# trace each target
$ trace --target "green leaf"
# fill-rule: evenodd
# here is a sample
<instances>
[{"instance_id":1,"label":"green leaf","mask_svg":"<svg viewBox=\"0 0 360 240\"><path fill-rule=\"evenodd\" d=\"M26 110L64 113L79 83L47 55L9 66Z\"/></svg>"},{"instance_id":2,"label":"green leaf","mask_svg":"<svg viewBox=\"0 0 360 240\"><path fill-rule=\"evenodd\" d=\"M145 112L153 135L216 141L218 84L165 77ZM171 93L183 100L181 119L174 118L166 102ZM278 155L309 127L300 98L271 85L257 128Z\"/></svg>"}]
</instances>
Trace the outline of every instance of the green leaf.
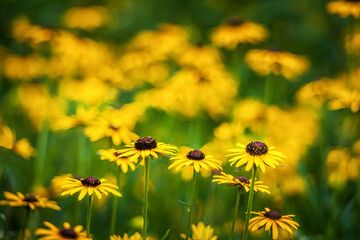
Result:
<instances>
[{"instance_id":1,"label":"green leaf","mask_svg":"<svg viewBox=\"0 0 360 240\"><path fill-rule=\"evenodd\" d=\"M165 240L169 234L170 230L170 228L169 228L161 239L161 240Z\"/></svg>"},{"instance_id":2,"label":"green leaf","mask_svg":"<svg viewBox=\"0 0 360 240\"><path fill-rule=\"evenodd\" d=\"M189 204L181 200L178 200L179 203L186 206L191 206Z\"/></svg>"}]
</instances>

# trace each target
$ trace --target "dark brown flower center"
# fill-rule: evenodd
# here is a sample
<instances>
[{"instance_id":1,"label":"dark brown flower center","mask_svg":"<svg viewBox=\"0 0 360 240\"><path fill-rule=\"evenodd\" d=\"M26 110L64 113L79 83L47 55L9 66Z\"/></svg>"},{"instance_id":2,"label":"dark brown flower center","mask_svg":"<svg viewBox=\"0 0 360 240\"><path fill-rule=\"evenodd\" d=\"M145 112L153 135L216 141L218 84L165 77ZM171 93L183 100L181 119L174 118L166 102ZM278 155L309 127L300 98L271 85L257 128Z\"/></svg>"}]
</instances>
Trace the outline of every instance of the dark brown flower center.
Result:
<instances>
[{"instance_id":1,"label":"dark brown flower center","mask_svg":"<svg viewBox=\"0 0 360 240\"><path fill-rule=\"evenodd\" d=\"M112 125L109 125L109 128L116 131L117 129L118 131L118 128Z\"/></svg>"},{"instance_id":2,"label":"dark brown flower center","mask_svg":"<svg viewBox=\"0 0 360 240\"><path fill-rule=\"evenodd\" d=\"M77 234L76 233L73 229L69 228L64 229L60 230L60 235L65 238L68 239L75 239L77 238Z\"/></svg>"},{"instance_id":3,"label":"dark brown flower center","mask_svg":"<svg viewBox=\"0 0 360 240\"><path fill-rule=\"evenodd\" d=\"M149 150L153 149L157 147L157 142L154 138L148 137L143 137L145 138L140 138L135 142L134 146L136 150Z\"/></svg>"},{"instance_id":4,"label":"dark brown flower center","mask_svg":"<svg viewBox=\"0 0 360 240\"><path fill-rule=\"evenodd\" d=\"M257 142L252 142L247 145L245 150L246 150L247 153L253 156L258 156L265 155L268 151L268 147L265 143L255 141Z\"/></svg>"},{"instance_id":5,"label":"dark brown flower center","mask_svg":"<svg viewBox=\"0 0 360 240\"><path fill-rule=\"evenodd\" d=\"M186 156L188 159L193 160L201 160L205 158L205 154L202 151L198 150L194 150L189 152L188 153Z\"/></svg>"},{"instance_id":6,"label":"dark brown flower center","mask_svg":"<svg viewBox=\"0 0 360 240\"><path fill-rule=\"evenodd\" d=\"M31 195L27 195L29 196L25 196L24 201L29 202L37 202L38 200L35 196Z\"/></svg>"},{"instance_id":7,"label":"dark brown flower center","mask_svg":"<svg viewBox=\"0 0 360 240\"><path fill-rule=\"evenodd\" d=\"M243 177L235 177L235 179L237 179L241 182L245 183L249 183L249 180L247 178Z\"/></svg>"},{"instance_id":8,"label":"dark brown flower center","mask_svg":"<svg viewBox=\"0 0 360 240\"><path fill-rule=\"evenodd\" d=\"M271 46L267 48L269 50L273 52L283 52L283 50L279 48L274 46Z\"/></svg>"},{"instance_id":9,"label":"dark brown flower center","mask_svg":"<svg viewBox=\"0 0 360 240\"><path fill-rule=\"evenodd\" d=\"M238 26L242 25L245 21L242 20L238 18L233 18L229 20L227 24L231 26Z\"/></svg>"},{"instance_id":10,"label":"dark brown flower center","mask_svg":"<svg viewBox=\"0 0 360 240\"><path fill-rule=\"evenodd\" d=\"M360 0L346 0L349 2L360 2Z\"/></svg>"},{"instance_id":11,"label":"dark brown flower center","mask_svg":"<svg viewBox=\"0 0 360 240\"><path fill-rule=\"evenodd\" d=\"M280 219L282 217L277 211L273 211L271 210L264 213L265 218L266 217L274 220Z\"/></svg>"},{"instance_id":12,"label":"dark brown flower center","mask_svg":"<svg viewBox=\"0 0 360 240\"><path fill-rule=\"evenodd\" d=\"M81 181L82 185L88 187L92 187L97 186L101 184L101 181L98 179L94 177L87 177L83 179L81 179Z\"/></svg>"}]
</instances>

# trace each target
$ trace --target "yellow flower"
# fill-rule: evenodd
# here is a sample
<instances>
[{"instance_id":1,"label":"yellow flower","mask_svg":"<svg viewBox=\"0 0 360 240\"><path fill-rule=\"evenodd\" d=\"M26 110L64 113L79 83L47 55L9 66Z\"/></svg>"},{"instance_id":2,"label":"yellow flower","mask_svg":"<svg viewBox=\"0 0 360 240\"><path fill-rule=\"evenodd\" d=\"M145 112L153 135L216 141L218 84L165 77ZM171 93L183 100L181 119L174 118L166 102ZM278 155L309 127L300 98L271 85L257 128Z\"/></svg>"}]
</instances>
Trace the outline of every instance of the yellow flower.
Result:
<instances>
[{"instance_id":1,"label":"yellow flower","mask_svg":"<svg viewBox=\"0 0 360 240\"><path fill-rule=\"evenodd\" d=\"M334 99L332 99L329 103L329 108L333 110L336 110L346 108L350 108L350 110L354 113L358 112L360 107L360 92L356 90L351 91L346 89L342 89L337 92L337 93Z\"/></svg>"},{"instance_id":2,"label":"yellow flower","mask_svg":"<svg viewBox=\"0 0 360 240\"><path fill-rule=\"evenodd\" d=\"M205 226L203 222L200 222L196 225L192 224L192 238L187 239L190 240L217 240L217 236L214 235L214 230L210 225L206 226ZM185 239L186 238L185 234L181 234L181 237Z\"/></svg>"},{"instance_id":3,"label":"yellow flower","mask_svg":"<svg viewBox=\"0 0 360 240\"><path fill-rule=\"evenodd\" d=\"M2 126L4 127L0 127L0 146L9 149L26 159L28 159L32 156L33 156L35 151L33 147L30 144L27 139L16 140L15 134L14 134L8 126Z\"/></svg>"},{"instance_id":4,"label":"yellow flower","mask_svg":"<svg viewBox=\"0 0 360 240\"><path fill-rule=\"evenodd\" d=\"M228 49L233 49L240 43L247 43L256 44L262 41L267 37L268 33L264 26L260 24L244 21L237 19L233 19L227 23L220 26L214 29L213 33L211 35L211 39L217 46L224 47Z\"/></svg>"},{"instance_id":5,"label":"yellow flower","mask_svg":"<svg viewBox=\"0 0 360 240\"><path fill-rule=\"evenodd\" d=\"M72 8L66 13L65 18L65 23L68 27L72 28L91 29L101 26L105 22L107 15L106 9L102 7L98 6L89 6L87 7L80 7Z\"/></svg>"},{"instance_id":6,"label":"yellow flower","mask_svg":"<svg viewBox=\"0 0 360 240\"><path fill-rule=\"evenodd\" d=\"M196 172L200 172L200 168L204 168L205 170L216 169L222 169L221 165L223 161L215 159L212 155L210 155L206 154L199 150L194 150L190 151L186 154L177 154L173 157L169 159L175 161L167 168L169 169L175 167L176 172L177 171L184 167L189 166L193 166Z\"/></svg>"},{"instance_id":7,"label":"yellow flower","mask_svg":"<svg viewBox=\"0 0 360 240\"><path fill-rule=\"evenodd\" d=\"M79 240L90 240L92 239L87 237L86 231L83 231L83 227L80 225L78 225L72 228L70 224L68 222L64 222L62 228L58 228L54 225L49 222L45 221L44 224L48 229L43 228L39 228L35 230L35 235L43 235L38 239L41 240L66 240L70 239Z\"/></svg>"},{"instance_id":8,"label":"yellow flower","mask_svg":"<svg viewBox=\"0 0 360 240\"><path fill-rule=\"evenodd\" d=\"M333 1L328 3L326 7L328 12L332 14L337 14L341 16L343 18L345 18L349 16L353 17L357 20L360 16L360 1L358 0L348 0L346 1Z\"/></svg>"},{"instance_id":9,"label":"yellow flower","mask_svg":"<svg viewBox=\"0 0 360 240\"><path fill-rule=\"evenodd\" d=\"M257 212L251 212L253 213L259 215L250 219L249 230L254 231L258 230L263 227L264 227L267 232L270 228L272 231L272 238L274 239L278 239L279 231L279 226L283 229L287 230L288 232L293 233L292 229L291 228L297 229L299 225L299 224L292 220L292 217L295 217L295 215L280 215L277 211L273 211L268 208L265 208L265 211Z\"/></svg>"},{"instance_id":10,"label":"yellow flower","mask_svg":"<svg viewBox=\"0 0 360 240\"><path fill-rule=\"evenodd\" d=\"M103 160L107 160L110 162L115 162L118 167L120 167L123 173L127 173L128 171L129 166L131 170L135 170L135 165L134 163L130 161L128 157L119 157L119 153L117 150L113 149L109 149L107 150L98 150L101 156L100 159Z\"/></svg>"},{"instance_id":11,"label":"yellow flower","mask_svg":"<svg viewBox=\"0 0 360 240\"><path fill-rule=\"evenodd\" d=\"M47 69L45 60L39 56L37 55L22 56L14 55L9 55L7 56L6 56L3 63L4 71L5 76L12 79L18 79L31 80L31 79L39 76L45 74L44 68L45 69Z\"/></svg>"},{"instance_id":12,"label":"yellow flower","mask_svg":"<svg viewBox=\"0 0 360 240\"><path fill-rule=\"evenodd\" d=\"M63 115L58 116L58 118L53 125L52 125L54 129L63 130L64 130L75 127L84 126L90 123L90 122L94 120L98 113L98 110L95 108L86 109L84 106L78 106L76 112L76 114L71 116Z\"/></svg>"},{"instance_id":13,"label":"yellow flower","mask_svg":"<svg viewBox=\"0 0 360 240\"><path fill-rule=\"evenodd\" d=\"M38 196L39 195L33 195L27 194L25 195L19 192L18 191L16 195L12 193L8 192L4 192L4 196L9 200L2 200L0 201L0 205L7 205L15 207L27 207L33 210L37 207L45 208L49 208L60 211L60 208L55 201L49 201L47 198Z\"/></svg>"},{"instance_id":14,"label":"yellow flower","mask_svg":"<svg viewBox=\"0 0 360 240\"><path fill-rule=\"evenodd\" d=\"M114 236L110 236L110 240L141 240L143 239L140 233L137 232L133 234L134 235L128 236L126 233L122 236L124 237L113 235Z\"/></svg>"},{"instance_id":15,"label":"yellow flower","mask_svg":"<svg viewBox=\"0 0 360 240\"><path fill-rule=\"evenodd\" d=\"M227 174L221 171L220 175L214 175L212 182L216 182L219 184L226 184L231 187L235 186L236 187L245 189L246 192L248 192L250 188L251 182L251 178L249 181L247 178L243 177L235 177L230 174ZM270 192L268 189L269 187L265 185L262 185L262 181L255 181L254 186L254 191L256 192L258 191L270 194Z\"/></svg>"},{"instance_id":16,"label":"yellow flower","mask_svg":"<svg viewBox=\"0 0 360 240\"><path fill-rule=\"evenodd\" d=\"M242 144L235 144L240 148L236 149L231 149L227 150L234 153L226 155L233 157L229 161L231 166L236 163L235 167L239 167L246 164L245 170L248 171L254 167L259 167L265 173L265 165L274 168L279 165L279 161L283 163L282 158L285 158L286 156L280 152L274 151L275 147L268 147L265 143L256 141L250 143L246 146Z\"/></svg>"},{"instance_id":17,"label":"yellow flower","mask_svg":"<svg viewBox=\"0 0 360 240\"><path fill-rule=\"evenodd\" d=\"M261 75L270 75L268 74L282 75L289 80L294 78L306 72L309 67L309 63L307 59L301 56L296 55L289 52L282 51L277 49L271 49L265 50L255 49L247 52L245 56L245 60L246 62L252 70Z\"/></svg>"},{"instance_id":18,"label":"yellow flower","mask_svg":"<svg viewBox=\"0 0 360 240\"><path fill-rule=\"evenodd\" d=\"M207 66L215 66L221 64L221 59L218 50L212 47L208 46L189 45L185 47L184 48L176 59L179 63L180 65L187 66L191 66L195 67L200 68ZM196 61L193 60L196 59Z\"/></svg>"},{"instance_id":19,"label":"yellow flower","mask_svg":"<svg viewBox=\"0 0 360 240\"><path fill-rule=\"evenodd\" d=\"M100 180L94 177L87 177L85 178L81 178L80 180L72 178L67 178L63 184L61 188L63 188L66 190L60 195L65 195L69 194L72 195L75 193L80 191L78 198L79 201L83 199L86 194L90 195L91 197L94 193L100 200L101 198L103 193L107 196L109 192L119 197L123 196L122 195L114 189L115 189L119 188L113 184L107 183L106 179L100 179Z\"/></svg>"},{"instance_id":20,"label":"yellow flower","mask_svg":"<svg viewBox=\"0 0 360 240\"><path fill-rule=\"evenodd\" d=\"M126 144L128 144L139 137L131 131L134 127L138 118L143 112L143 107L138 104L129 104L124 106L120 109L111 109L105 112L98 118L91 122L88 127L85 128L85 134L89 137L91 141L96 141L102 138L106 137L110 137L114 145L119 145L123 142Z\"/></svg>"},{"instance_id":21,"label":"yellow flower","mask_svg":"<svg viewBox=\"0 0 360 240\"><path fill-rule=\"evenodd\" d=\"M128 145L126 145L127 148L119 150L118 149L119 157L129 157L129 160L135 162L139 163L147 157L149 157L153 159L172 154L177 150L177 147L169 145L166 144L161 142L157 142L154 138L150 137L143 137Z\"/></svg>"}]
</instances>

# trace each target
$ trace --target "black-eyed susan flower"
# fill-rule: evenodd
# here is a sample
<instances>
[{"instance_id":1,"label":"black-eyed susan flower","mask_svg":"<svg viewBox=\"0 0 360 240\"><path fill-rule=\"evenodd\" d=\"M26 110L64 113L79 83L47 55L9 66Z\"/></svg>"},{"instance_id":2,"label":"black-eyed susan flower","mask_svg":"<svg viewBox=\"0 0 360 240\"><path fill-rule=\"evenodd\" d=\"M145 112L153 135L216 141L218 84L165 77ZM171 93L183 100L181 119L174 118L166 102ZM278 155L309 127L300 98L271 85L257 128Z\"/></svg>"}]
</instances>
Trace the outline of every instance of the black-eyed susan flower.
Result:
<instances>
[{"instance_id":1,"label":"black-eyed susan flower","mask_svg":"<svg viewBox=\"0 0 360 240\"><path fill-rule=\"evenodd\" d=\"M35 234L41 236L38 240L66 240L70 239L79 240L91 240L91 238L86 237L86 233L81 225L78 225L72 228L70 224L68 222L64 222L62 228L59 228L49 222L45 221L44 225L49 228L40 228L36 229Z\"/></svg>"},{"instance_id":2,"label":"black-eyed susan flower","mask_svg":"<svg viewBox=\"0 0 360 240\"><path fill-rule=\"evenodd\" d=\"M289 80L294 78L306 72L309 67L309 61L304 57L293 54L292 53L283 51L278 49L273 48L271 49L262 50L258 49L254 49L249 51L245 54L245 61L249 66L252 70L259 74L264 76L269 74L282 75Z\"/></svg>"},{"instance_id":3,"label":"black-eyed susan flower","mask_svg":"<svg viewBox=\"0 0 360 240\"><path fill-rule=\"evenodd\" d=\"M187 239L190 240L217 240L217 236L215 235L214 234L214 230L210 225L206 226L205 226L203 222L200 222L196 225L192 224L192 237ZM186 234L181 234L181 236L184 240L186 238L185 235Z\"/></svg>"},{"instance_id":4,"label":"black-eyed susan flower","mask_svg":"<svg viewBox=\"0 0 360 240\"><path fill-rule=\"evenodd\" d=\"M350 108L350 110L354 113L358 112L360 108L360 92L356 90L351 91L347 89L343 88L344 89L339 89L335 96L329 103L329 108L333 110L336 110L346 108Z\"/></svg>"},{"instance_id":5,"label":"black-eyed susan flower","mask_svg":"<svg viewBox=\"0 0 360 240\"><path fill-rule=\"evenodd\" d=\"M243 165L247 165L245 169L247 171L251 170L254 166L259 167L265 173L265 166L268 166L274 168L279 165L279 162L283 162L282 158L287 158L283 153L273 150L276 148L274 147L268 147L265 143L256 141L250 143L246 146L242 144L235 144L240 148L236 149L229 149L228 151L233 153L226 155L232 157L229 160L231 166L235 164L236 167L239 167Z\"/></svg>"},{"instance_id":6,"label":"black-eyed susan flower","mask_svg":"<svg viewBox=\"0 0 360 240\"><path fill-rule=\"evenodd\" d=\"M295 217L295 215L281 215L279 212L268 209L270 208L265 208L265 211L255 212L251 212L259 216L257 216L250 219L250 221L249 230L254 231L258 230L263 227L264 227L266 231L272 230L272 239L278 239L279 231L279 227L286 230L290 233L292 234L293 233L292 228L297 229L298 229L299 224L292 220L292 217Z\"/></svg>"},{"instance_id":7,"label":"black-eyed susan flower","mask_svg":"<svg viewBox=\"0 0 360 240\"><path fill-rule=\"evenodd\" d=\"M110 236L110 240L141 240L143 239L140 233L137 232L135 233L134 234L129 236L129 235L125 233L122 237L118 235L114 235ZM149 239L148 237L147 239Z\"/></svg>"},{"instance_id":8,"label":"black-eyed susan flower","mask_svg":"<svg viewBox=\"0 0 360 240\"><path fill-rule=\"evenodd\" d=\"M88 124L94 120L98 113L98 111L96 108L92 108L86 109L86 108L82 106L78 106L76 112L76 114L71 116L63 115L58 116L58 118L54 123L53 125L52 125L54 129L61 130L66 130L70 128L77 127L82 127Z\"/></svg>"},{"instance_id":9,"label":"black-eyed susan flower","mask_svg":"<svg viewBox=\"0 0 360 240\"><path fill-rule=\"evenodd\" d=\"M179 154L169 159L175 161L167 168L169 169L175 167L176 172L177 171L186 166L193 166L196 172L199 172L201 167L202 168L206 169L204 170L213 169L222 169L221 165L223 161L215 159L214 156L206 154L202 151L198 150L192 150L185 154Z\"/></svg>"},{"instance_id":10,"label":"black-eyed susan flower","mask_svg":"<svg viewBox=\"0 0 360 240\"><path fill-rule=\"evenodd\" d=\"M243 21L239 19L232 19L227 23L220 26L214 29L213 33L211 35L211 39L216 45L230 49L234 49L239 43L247 43L256 44L264 40L268 35L268 33L264 26L260 24L254 23L247 21Z\"/></svg>"},{"instance_id":11,"label":"black-eyed susan flower","mask_svg":"<svg viewBox=\"0 0 360 240\"><path fill-rule=\"evenodd\" d=\"M14 194L9 192L4 192L4 195L7 200L2 200L0 201L0 205L8 205L14 207L26 207L32 210L33 210L38 207L43 208L49 208L60 211L60 208L55 201L49 201L47 198L36 195L27 194L25 195L19 192L16 193L18 194Z\"/></svg>"},{"instance_id":12,"label":"black-eyed susan flower","mask_svg":"<svg viewBox=\"0 0 360 240\"><path fill-rule=\"evenodd\" d=\"M360 16L360 1L358 0L347 0L343 1L333 1L328 3L326 7L328 12L332 14L337 14L341 16L343 18L349 17L350 16L356 19L358 19Z\"/></svg>"},{"instance_id":13,"label":"black-eyed susan flower","mask_svg":"<svg viewBox=\"0 0 360 240\"><path fill-rule=\"evenodd\" d=\"M121 168L121 169L123 173L127 173L129 168L132 170L135 170L135 164L131 161L130 161L128 157L119 157L119 155L120 155L118 151L114 149L102 150L102 149L97 151L101 154L100 160L107 160L110 162L115 162L118 167Z\"/></svg>"},{"instance_id":14,"label":"black-eyed susan flower","mask_svg":"<svg viewBox=\"0 0 360 240\"><path fill-rule=\"evenodd\" d=\"M84 29L88 30L96 28L102 25L105 21L108 15L105 8L98 6L90 6L86 7L81 7L71 8L65 15L64 20L65 18L65 23L68 27L73 28L77 28Z\"/></svg>"},{"instance_id":15,"label":"black-eyed susan flower","mask_svg":"<svg viewBox=\"0 0 360 240\"><path fill-rule=\"evenodd\" d=\"M63 184L61 188L65 188L65 192L64 190L61 195L68 195L68 194L72 195L78 192L80 192L78 199L79 201L83 199L87 193L91 197L94 193L100 200L101 198L103 193L107 196L109 192L119 197L123 196L118 192L115 189L119 188L113 184L107 183L106 179L98 179L94 177L88 177L84 178L78 179L72 178L67 178Z\"/></svg>"},{"instance_id":16,"label":"black-eyed susan flower","mask_svg":"<svg viewBox=\"0 0 360 240\"><path fill-rule=\"evenodd\" d=\"M239 177L234 177L233 175L224 173L225 172L221 172L220 175L214 175L212 182L216 182L219 184L225 184L231 187L237 187L243 189L247 192L249 191L251 184L251 179L249 180L246 178L241 176ZM255 181L254 186L254 191L256 192L258 191L270 194L269 187L265 185L261 184L264 182L260 181Z\"/></svg>"},{"instance_id":17,"label":"black-eyed susan flower","mask_svg":"<svg viewBox=\"0 0 360 240\"><path fill-rule=\"evenodd\" d=\"M154 138L150 137L143 137L128 145L124 145L128 148L118 150L119 157L129 157L129 160L134 162L138 162L148 157L152 158L153 159L172 154L177 150L177 147L173 146L160 142L156 141Z\"/></svg>"},{"instance_id":18,"label":"black-eyed susan flower","mask_svg":"<svg viewBox=\"0 0 360 240\"><path fill-rule=\"evenodd\" d=\"M1 127L0 128L0 146L11 150L15 153L21 156L26 159L28 159L32 156L33 156L35 152L34 148L30 145L29 141L25 138L16 141L16 137L14 132L7 126L3 126Z\"/></svg>"}]
</instances>

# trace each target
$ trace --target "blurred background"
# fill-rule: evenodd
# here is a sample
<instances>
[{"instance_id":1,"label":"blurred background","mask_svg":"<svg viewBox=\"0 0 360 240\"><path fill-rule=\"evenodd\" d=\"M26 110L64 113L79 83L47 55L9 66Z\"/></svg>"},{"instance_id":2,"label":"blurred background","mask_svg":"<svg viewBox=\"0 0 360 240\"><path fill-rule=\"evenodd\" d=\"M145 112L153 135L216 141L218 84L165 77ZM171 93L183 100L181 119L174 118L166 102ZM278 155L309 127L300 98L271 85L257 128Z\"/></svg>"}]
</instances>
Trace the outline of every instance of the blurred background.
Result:
<instances>
[{"instance_id":1,"label":"blurred background","mask_svg":"<svg viewBox=\"0 0 360 240\"><path fill-rule=\"evenodd\" d=\"M37 229L46 220L60 226L64 221L85 226L86 201L78 201L76 197L61 197L54 177L63 175L104 177L115 183L116 164L100 160L98 149L119 149L140 137L152 136L160 142L202 150L223 161L224 172L248 178L252 175L243 169L234 174L235 168L230 166L225 156L236 143L246 144L258 140L274 146L288 157L283 167L269 168L258 177L270 187L271 195L256 193L252 211L263 211L265 206L284 214L296 214L294 220L301 225L293 236L280 231L280 239L358 239L360 219L360 180L358 172L360 165L359 117L360 95L359 69L357 63L360 47L356 17L344 17L327 11L328 0L242 0L169 1L165 0L142 1L38 0L1 0L0 6L0 199L4 199L3 191L40 194L58 202L62 209L58 212L46 209L37 210L31 215L30 230ZM192 174L190 167L177 172L168 169L169 157L150 162L150 236L159 240L170 227L169 239L177 239L185 231L186 209L178 200L187 202L190 194ZM212 183L213 171L202 171L198 178L192 223L202 222L213 227L218 239L227 239L237 194L234 188ZM116 234L141 232L143 195L143 166L137 166L136 170L121 174L120 191L123 195L118 204ZM113 197L94 202L92 232L96 239L108 239ZM14 239L22 226L25 213L23 209L0 205L0 212L5 216L10 239ZM243 195L240 204L239 218L235 228L235 239L241 239L248 195ZM250 234L250 239L268 239L266 231L260 230ZM0 231L0 237L5 227L2 220Z\"/></svg>"}]
</instances>

